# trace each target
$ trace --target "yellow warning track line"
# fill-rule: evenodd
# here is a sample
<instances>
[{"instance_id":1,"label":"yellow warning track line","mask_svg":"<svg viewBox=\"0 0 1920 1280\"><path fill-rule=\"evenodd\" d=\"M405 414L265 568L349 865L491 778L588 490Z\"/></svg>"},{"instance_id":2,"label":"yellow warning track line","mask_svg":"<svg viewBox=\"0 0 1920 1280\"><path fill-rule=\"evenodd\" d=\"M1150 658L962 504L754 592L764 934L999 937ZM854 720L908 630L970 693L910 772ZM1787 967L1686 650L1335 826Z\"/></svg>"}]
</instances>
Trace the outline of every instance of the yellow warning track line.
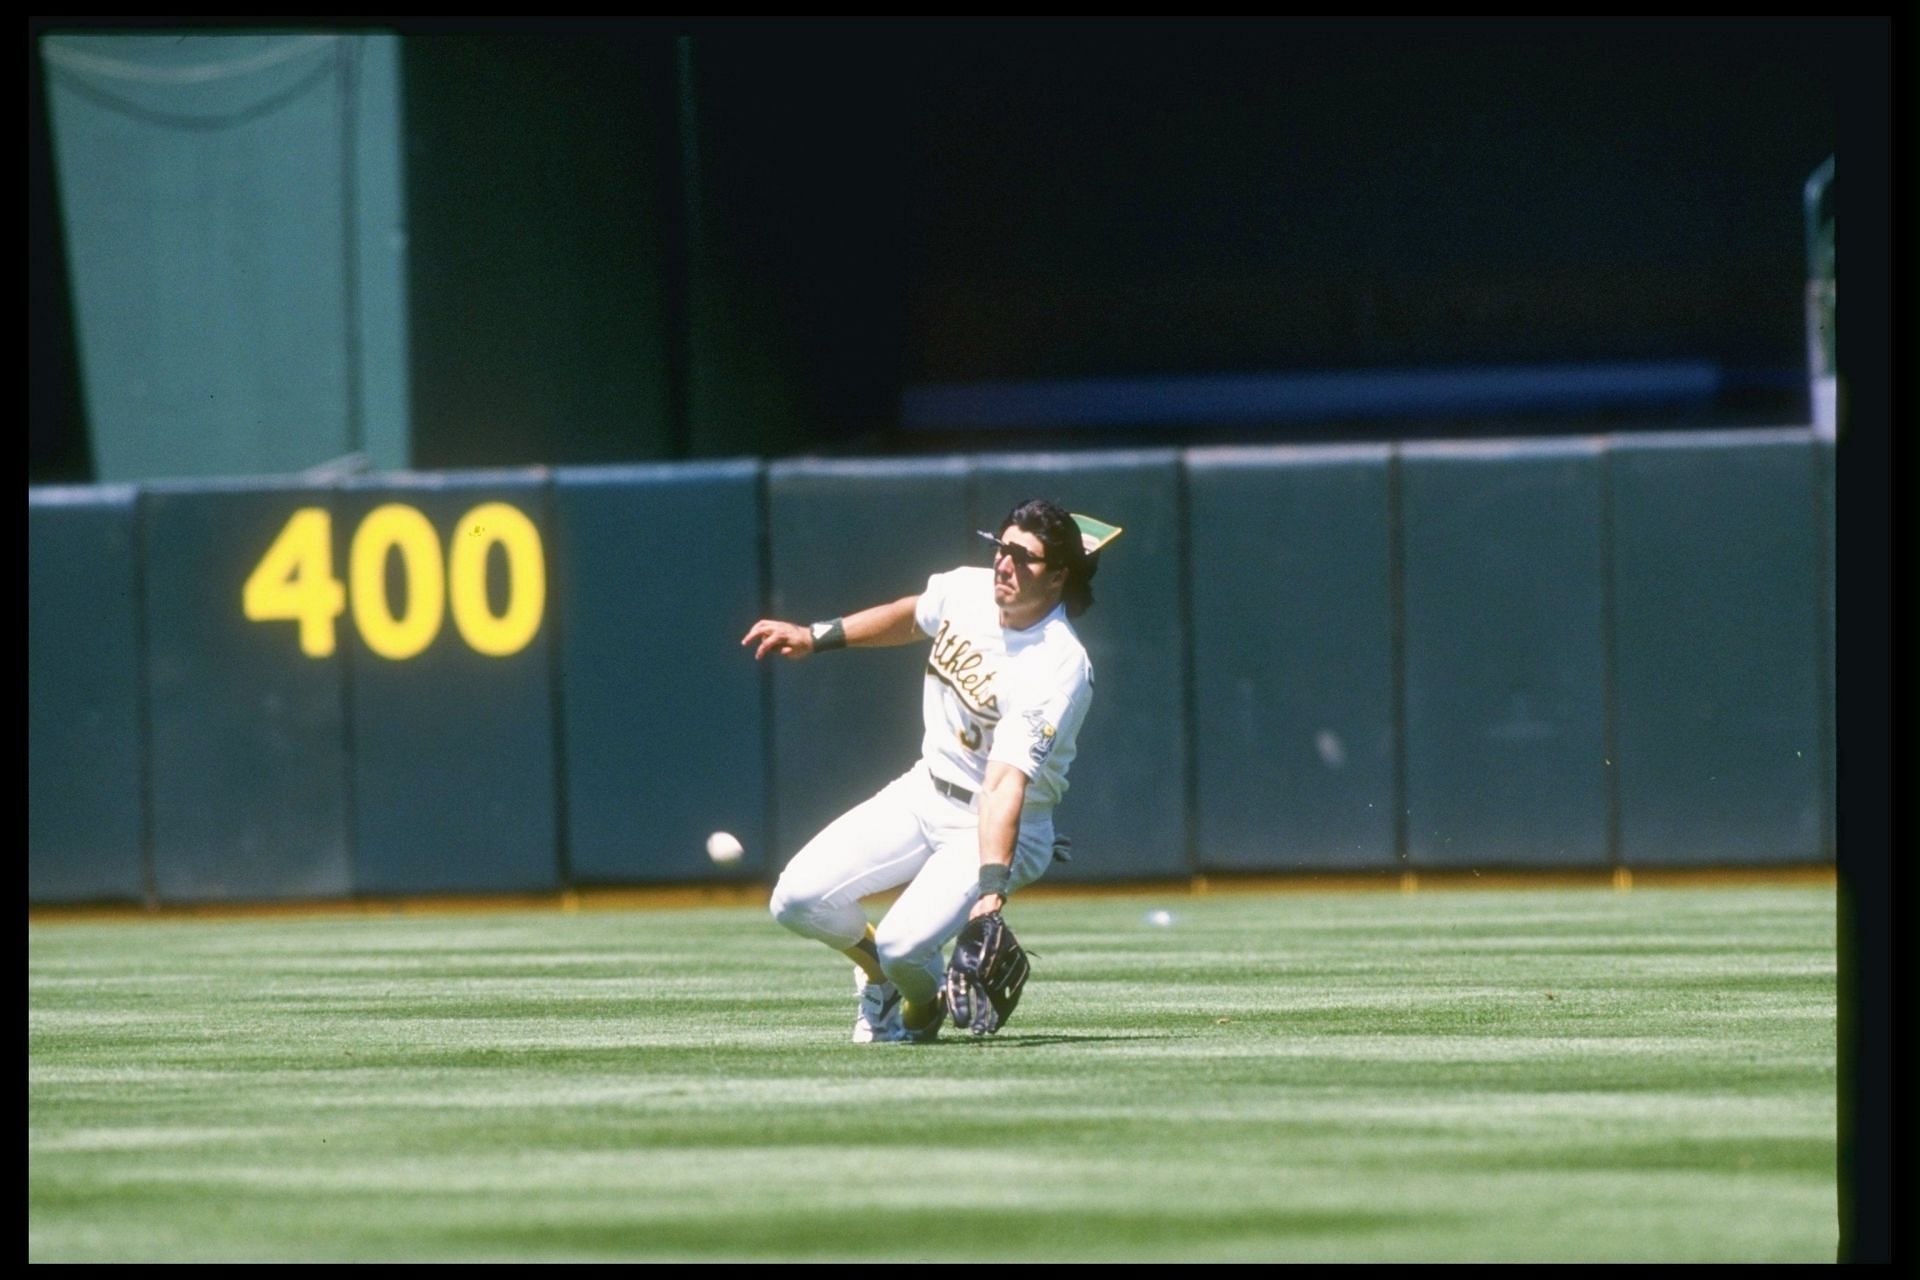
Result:
<instances>
[{"instance_id":1,"label":"yellow warning track line","mask_svg":"<svg viewBox=\"0 0 1920 1280\"><path fill-rule=\"evenodd\" d=\"M1835 885L1835 867L1824 864L1741 868L1663 868L1486 872L1451 870L1331 873L1214 873L1198 877L1110 884L1040 884L1022 891L1020 897L1045 899L1224 894L1453 891L1483 889L1612 888L1616 890L1764 885ZM442 895L392 898L163 905L101 904L29 908L29 924L146 920L303 918L330 916L406 916L548 911L572 912L766 905L769 889L762 883L588 889L538 894L496 895Z\"/></svg>"},{"instance_id":2,"label":"yellow warning track line","mask_svg":"<svg viewBox=\"0 0 1920 1280\"><path fill-rule=\"evenodd\" d=\"M1094 886L1038 884L1022 891L1020 897L1201 895L1232 893L1443 891L1486 889L1611 888L1624 892L1635 888L1726 887L1753 885L1833 885L1837 881L1833 865L1820 864L1764 867L1665 868L1525 871L1424 870L1308 873L1216 873L1194 877L1190 881L1170 880Z\"/></svg>"}]
</instances>

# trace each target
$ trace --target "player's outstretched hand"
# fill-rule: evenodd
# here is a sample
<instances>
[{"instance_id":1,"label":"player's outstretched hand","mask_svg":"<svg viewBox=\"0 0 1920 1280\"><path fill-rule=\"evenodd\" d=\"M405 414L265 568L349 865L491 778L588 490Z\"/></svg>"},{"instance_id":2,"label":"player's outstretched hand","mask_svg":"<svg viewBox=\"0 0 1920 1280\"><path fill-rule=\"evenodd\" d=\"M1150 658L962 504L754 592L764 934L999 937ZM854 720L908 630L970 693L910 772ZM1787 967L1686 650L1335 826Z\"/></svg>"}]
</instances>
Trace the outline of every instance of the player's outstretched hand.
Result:
<instances>
[{"instance_id":1,"label":"player's outstretched hand","mask_svg":"<svg viewBox=\"0 0 1920 1280\"><path fill-rule=\"evenodd\" d=\"M742 646L758 644L753 656L757 662L771 652L796 661L813 653L813 643L808 629L794 624L776 620L762 619L753 624L741 642Z\"/></svg>"}]
</instances>

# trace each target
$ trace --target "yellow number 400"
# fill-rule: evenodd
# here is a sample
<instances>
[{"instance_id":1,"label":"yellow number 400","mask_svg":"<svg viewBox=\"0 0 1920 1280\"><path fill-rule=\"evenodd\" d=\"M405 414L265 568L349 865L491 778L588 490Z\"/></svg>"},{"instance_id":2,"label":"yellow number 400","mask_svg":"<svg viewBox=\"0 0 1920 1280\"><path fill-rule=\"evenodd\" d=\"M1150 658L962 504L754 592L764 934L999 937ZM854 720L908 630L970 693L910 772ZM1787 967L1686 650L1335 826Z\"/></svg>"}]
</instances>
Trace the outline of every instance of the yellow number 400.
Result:
<instances>
[{"instance_id":1,"label":"yellow number 400","mask_svg":"<svg viewBox=\"0 0 1920 1280\"><path fill-rule=\"evenodd\" d=\"M390 503L374 509L358 524L349 551L348 587L334 577L330 514L322 508L302 508L293 514L249 576L242 590L243 614L251 621L297 621L301 651L314 658L331 656L335 648L335 621L345 609L350 585L355 624L368 648L382 657L399 661L421 653L439 632L450 596L457 629L473 650L500 658L522 650L538 631L545 607L545 564L538 531L524 513L505 503L482 504L464 515L443 576L440 540L430 521L414 507ZM486 583L488 553L497 542L505 553L510 584L505 612L492 613ZM396 616L387 591L388 556L398 551L405 574L405 610Z\"/></svg>"}]
</instances>

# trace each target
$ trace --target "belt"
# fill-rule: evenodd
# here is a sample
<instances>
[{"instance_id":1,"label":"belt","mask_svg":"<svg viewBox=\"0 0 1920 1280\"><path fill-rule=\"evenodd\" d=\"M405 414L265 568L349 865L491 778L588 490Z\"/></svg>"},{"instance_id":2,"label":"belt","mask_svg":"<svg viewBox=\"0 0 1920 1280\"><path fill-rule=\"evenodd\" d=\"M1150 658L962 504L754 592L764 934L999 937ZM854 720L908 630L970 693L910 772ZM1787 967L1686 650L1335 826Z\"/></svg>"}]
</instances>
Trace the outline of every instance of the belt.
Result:
<instances>
[{"instance_id":1,"label":"belt","mask_svg":"<svg viewBox=\"0 0 1920 1280\"><path fill-rule=\"evenodd\" d=\"M963 804L971 804L975 798L975 792L946 781L935 775L930 775L935 789Z\"/></svg>"}]
</instances>

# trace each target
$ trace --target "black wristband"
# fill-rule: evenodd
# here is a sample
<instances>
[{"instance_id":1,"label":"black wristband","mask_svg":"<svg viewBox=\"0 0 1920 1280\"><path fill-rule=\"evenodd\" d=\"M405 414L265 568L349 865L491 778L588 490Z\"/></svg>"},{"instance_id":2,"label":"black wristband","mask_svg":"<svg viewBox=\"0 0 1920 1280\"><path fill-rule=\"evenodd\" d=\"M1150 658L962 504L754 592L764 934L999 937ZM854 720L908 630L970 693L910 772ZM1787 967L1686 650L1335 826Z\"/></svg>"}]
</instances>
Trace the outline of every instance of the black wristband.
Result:
<instances>
[{"instance_id":1,"label":"black wristband","mask_svg":"<svg viewBox=\"0 0 1920 1280\"><path fill-rule=\"evenodd\" d=\"M809 628L814 653L821 653L845 648L847 644L842 617L826 621L812 623Z\"/></svg>"},{"instance_id":2,"label":"black wristband","mask_svg":"<svg viewBox=\"0 0 1920 1280\"><path fill-rule=\"evenodd\" d=\"M991 894L1006 898L1009 894L1011 873L1009 865L996 863L983 863L980 868L979 879L980 896L985 896Z\"/></svg>"}]
</instances>

